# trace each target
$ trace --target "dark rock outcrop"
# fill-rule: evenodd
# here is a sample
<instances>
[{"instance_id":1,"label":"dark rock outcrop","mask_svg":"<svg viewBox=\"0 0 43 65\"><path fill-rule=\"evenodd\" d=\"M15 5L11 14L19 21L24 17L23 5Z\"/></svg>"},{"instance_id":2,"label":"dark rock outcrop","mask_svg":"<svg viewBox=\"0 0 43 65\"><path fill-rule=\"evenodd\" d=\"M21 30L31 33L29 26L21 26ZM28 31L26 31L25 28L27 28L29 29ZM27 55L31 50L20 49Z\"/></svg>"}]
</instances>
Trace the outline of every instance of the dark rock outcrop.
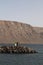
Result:
<instances>
[{"instance_id":1,"label":"dark rock outcrop","mask_svg":"<svg viewBox=\"0 0 43 65\"><path fill-rule=\"evenodd\" d=\"M36 53L38 53L36 51L30 48L18 46L14 47L16 46L1 46L0 49L0 53L4 53L13 54L11 53L16 54L14 53L19 54L26 54L33 53L31 54Z\"/></svg>"}]
</instances>

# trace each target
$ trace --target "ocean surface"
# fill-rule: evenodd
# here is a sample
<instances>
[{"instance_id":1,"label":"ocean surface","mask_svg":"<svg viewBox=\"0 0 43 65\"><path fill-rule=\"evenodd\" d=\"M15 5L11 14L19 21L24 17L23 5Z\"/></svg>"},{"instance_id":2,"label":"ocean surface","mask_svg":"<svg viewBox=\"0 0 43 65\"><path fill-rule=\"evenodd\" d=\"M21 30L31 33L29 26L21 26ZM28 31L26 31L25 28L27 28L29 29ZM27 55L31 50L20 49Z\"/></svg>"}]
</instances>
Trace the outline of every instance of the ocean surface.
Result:
<instances>
[{"instance_id":1,"label":"ocean surface","mask_svg":"<svg viewBox=\"0 0 43 65\"><path fill-rule=\"evenodd\" d=\"M34 49L37 51L39 52L35 54L0 54L0 65L43 65L43 44L25 44L22 46L26 46Z\"/></svg>"}]
</instances>

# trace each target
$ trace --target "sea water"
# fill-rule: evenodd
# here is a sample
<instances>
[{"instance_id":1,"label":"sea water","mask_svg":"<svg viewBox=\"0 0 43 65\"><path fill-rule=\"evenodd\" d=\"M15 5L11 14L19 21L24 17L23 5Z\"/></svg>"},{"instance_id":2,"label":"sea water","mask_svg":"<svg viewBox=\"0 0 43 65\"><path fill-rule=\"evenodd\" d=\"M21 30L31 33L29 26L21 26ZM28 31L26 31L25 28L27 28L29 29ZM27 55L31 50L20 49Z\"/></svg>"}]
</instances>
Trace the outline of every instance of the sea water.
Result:
<instances>
[{"instance_id":1,"label":"sea water","mask_svg":"<svg viewBox=\"0 0 43 65\"><path fill-rule=\"evenodd\" d=\"M21 46L25 46L35 49L37 51L39 52L35 54L0 54L0 65L43 65L43 44L25 44Z\"/></svg>"}]
</instances>

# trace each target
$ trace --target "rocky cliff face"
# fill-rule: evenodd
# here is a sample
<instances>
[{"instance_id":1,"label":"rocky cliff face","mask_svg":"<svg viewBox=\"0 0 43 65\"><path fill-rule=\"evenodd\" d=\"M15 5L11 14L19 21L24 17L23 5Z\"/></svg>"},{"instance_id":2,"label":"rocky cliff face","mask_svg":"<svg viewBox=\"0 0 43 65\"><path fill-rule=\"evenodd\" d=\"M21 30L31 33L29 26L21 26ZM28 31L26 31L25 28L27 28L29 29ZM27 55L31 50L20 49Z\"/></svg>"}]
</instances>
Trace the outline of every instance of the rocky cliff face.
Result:
<instances>
[{"instance_id":1,"label":"rocky cliff face","mask_svg":"<svg viewBox=\"0 0 43 65\"><path fill-rule=\"evenodd\" d=\"M12 43L16 42L23 43L38 43L36 44L41 43L43 43L43 32L38 33L38 31L36 31L36 29L30 25L22 23L20 23L13 21L1 21L0 19L0 43Z\"/></svg>"}]
</instances>

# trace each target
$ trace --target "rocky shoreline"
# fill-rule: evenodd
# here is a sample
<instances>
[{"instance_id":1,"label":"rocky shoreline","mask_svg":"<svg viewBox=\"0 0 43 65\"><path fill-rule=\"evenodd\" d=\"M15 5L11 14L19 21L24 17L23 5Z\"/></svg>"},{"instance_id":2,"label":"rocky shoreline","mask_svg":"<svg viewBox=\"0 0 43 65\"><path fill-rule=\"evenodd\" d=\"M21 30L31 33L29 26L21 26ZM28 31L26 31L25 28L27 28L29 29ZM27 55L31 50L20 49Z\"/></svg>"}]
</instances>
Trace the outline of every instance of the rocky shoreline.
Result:
<instances>
[{"instance_id":1,"label":"rocky shoreline","mask_svg":"<svg viewBox=\"0 0 43 65\"><path fill-rule=\"evenodd\" d=\"M0 49L0 53L4 53L13 54L30 54L37 53L37 51L31 48L26 47L22 46L1 46Z\"/></svg>"}]
</instances>

